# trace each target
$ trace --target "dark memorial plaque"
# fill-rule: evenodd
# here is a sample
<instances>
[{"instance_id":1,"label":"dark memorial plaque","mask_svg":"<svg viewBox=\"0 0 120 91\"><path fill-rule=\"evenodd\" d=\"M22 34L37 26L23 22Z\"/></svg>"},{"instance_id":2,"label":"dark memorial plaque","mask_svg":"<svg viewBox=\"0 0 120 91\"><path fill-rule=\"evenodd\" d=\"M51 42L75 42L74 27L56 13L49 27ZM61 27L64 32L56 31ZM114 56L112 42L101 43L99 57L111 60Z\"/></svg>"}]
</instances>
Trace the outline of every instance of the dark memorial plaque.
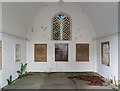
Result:
<instances>
[{"instance_id":1,"label":"dark memorial plaque","mask_svg":"<svg viewBox=\"0 0 120 91\"><path fill-rule=\"evenodd\" d=\"M101 56L102 64L107 65L105 66L110 66L110 49L109 42L102 42L101 45Z\"/></svg>"},{"instance_id":2,"label":"dark memorial plaque","mask_svg":"<svg viewBox=\"0 0 120 91\"><path fill-rule=\"evenodd\" d=\"M35 44L35 54L34 61L37 62L46 62L47 60L47 44Z\"/></svg>"},{"instance_id":3,"label":"dark memorial plaque","mask_svg":"<svg viewBox=\"0 0 120 91\"><path fill-rule=\"evenodd\" d=\"M89 44L76 44L76 61L89 61Z\"/></svg>"},{"instance_id":4,"label":"dark memorial plaque","mask_svg":"<svg viewBox=\"0 0 120 91\"><path fill-rule=\"evenodd\" d=\"M68 44L55 44L55 61L68 61Z\"/></svg>"},{"instance_id":5,"label":"dark memorial plaque","mask_svg":"<svg viewBox=\"0 0 120 91\"><path fill-rule=\"evenodd\" d=\"M0 40L0 71L2 68L2 40Z\"/></svg>"}]
</instances>

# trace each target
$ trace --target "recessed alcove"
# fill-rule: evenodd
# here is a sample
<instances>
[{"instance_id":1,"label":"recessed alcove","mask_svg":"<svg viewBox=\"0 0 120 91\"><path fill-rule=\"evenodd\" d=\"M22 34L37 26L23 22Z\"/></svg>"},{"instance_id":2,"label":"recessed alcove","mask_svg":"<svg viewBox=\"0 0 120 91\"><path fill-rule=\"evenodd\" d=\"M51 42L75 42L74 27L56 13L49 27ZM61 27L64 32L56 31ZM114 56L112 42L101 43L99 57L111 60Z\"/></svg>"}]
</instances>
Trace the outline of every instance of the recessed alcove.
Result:
<instances>
[{"instance_id":1,"label":"recessed alcove","mask_svg":"<svg viewBox=\"0 0 120 91\"><path fill-rule=\"evenodd\" d=\"M0 86L1 88L7 85L7 80L11 74L13 76L13 80L17 79L18 75L16 72L20 69L21 63L27 63L26 71L35 74L37 74L34 72L93 72L98 73L102 76L107 79L113 79L118 85L118 80L120 80L120 76L119 65L120 65L119 58L119 44L118 21L118 2L67 2L63 1L62 3L56 2L5 2L0 5L2 9L0 12L2 12L2 18L0 14L0 21L3 21L0 24L0 36L2 52L0 52L2 56L2 60L0 62ZM16 55L17 57L17 63L16 60ZM17 56L16 54L17 51Z\"/></svg>"}]
</instances>

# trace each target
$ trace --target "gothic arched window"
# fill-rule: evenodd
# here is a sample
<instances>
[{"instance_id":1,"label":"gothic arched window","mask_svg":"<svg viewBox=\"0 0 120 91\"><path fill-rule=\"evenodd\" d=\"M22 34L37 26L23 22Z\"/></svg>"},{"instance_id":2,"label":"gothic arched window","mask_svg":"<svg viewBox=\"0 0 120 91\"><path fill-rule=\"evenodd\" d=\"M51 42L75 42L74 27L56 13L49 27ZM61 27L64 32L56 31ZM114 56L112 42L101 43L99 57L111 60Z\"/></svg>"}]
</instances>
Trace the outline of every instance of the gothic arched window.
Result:
<instances>
[{"instance_id":1,"label":"gothic arched window","mask_svg":"<svg viewBox=\"0 0 120 91\"><path fill-rule=\"evenodd\" d=\"M53 23L52 21L53 26L51 27L53 27L52 30L52 39L55 40L71 40L71 20L69 16L65 14L59 13L61 14L56 15L53 19Z\"/></svg>"}]
</instances>

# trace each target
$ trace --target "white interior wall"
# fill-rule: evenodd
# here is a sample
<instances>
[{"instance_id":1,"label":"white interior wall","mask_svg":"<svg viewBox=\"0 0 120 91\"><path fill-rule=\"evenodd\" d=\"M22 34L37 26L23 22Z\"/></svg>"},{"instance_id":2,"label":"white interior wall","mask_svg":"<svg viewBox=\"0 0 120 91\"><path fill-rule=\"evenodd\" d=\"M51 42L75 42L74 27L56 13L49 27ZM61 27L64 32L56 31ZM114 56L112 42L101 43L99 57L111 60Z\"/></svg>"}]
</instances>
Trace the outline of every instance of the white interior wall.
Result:
<instances>
[{"instance_id":1,"label":"white interior wall","mask_svg":"<svg viewBox=\"0 0 120 91\"><path fill-rule=\"evenodd\" d=\"M2 70L0 70L0 89L2 86ZM0 32L0 41L2 38L1 39L2 35Z\"/></svg>"},{"instance_id":2,"label":"white interior wall","mask_svg":"<svg viewBox=\"0 0 120 91\"><path fill-rule=\"evenodd\" d=\"M25 63L26 61L26 40L21 39L14 36L8 35L3 33L1 34L2 38L2 44L3 42L2 47L2 70L0 74L0 88L5 87L3 86L7 85L7 80L10 76L11 74L14 81L18 76L17 72L16 71L20 69L21 64L19 63ZM1 8L4 8L4 12L2 12L4 16L1 18L0 19L1 19L0 30L3 30L3 32L6 31L11 31L11 29L8 25L10 25L5 23L10 21L8 20L12 17L11 16L13 17L10 13L14 14L12 13L14 12L9 12L5 11L7 10L4 6ZM15 62L15 44L21 44L21 61L17 62ZM20 26L18 25L20 25L19 21L15 24L13 21L12 24L17 27L13 28L12 29L14 31L19 31L20 35L22 33L20 32L22 31L18 30ZM11 19L10 22L12 21ZM0 14L1 16L1 12ZM0 38L1 40L1 36Z\"/></svg>"},{"instance_id":3,"label":"white interior wall","mask_svg":"<svg viewBox=\"0 0 120 91\"><path fill-rule=\"evenodd\" d=\"M2 4L0 0L0 40L2 40L2 36L1 32L2 30ZM0 70L0 89L1 87L2 83L1 85L2 81L2 70Z\"/></svg>"},{"instance_id":4,"label":"white interior wall","mask_svg":"<svg viewBox=\"0 0 120 91\"><path fill-rule=\"evenodd\" d=\"M118 70L113 70L117 68L117 51L117 37L115 36L108 37L101 39L99 39L96 47L96 42L92 40L95 36L96 35L89 19L83 10L77 6L73 3L55 4L48 4L48 6L46 2L45 6L41 7L39 12L35 18L33 22L33 26L31 28L33 28L34 32L31 32L32 29L28 32L28 39L31 41L27 41L27 56L26 55L26 51L25 45L26 47L26 42L20 39L6 35L3 35L3 62L3 72L0 73L0 76L2 73L2 80L0 80L2 83L2 87L6 85L7 85L7 83L6 79L11 75L13 75L13 79L17 78L17 74L16 72L20 67L20 62L16 62L15 63L14 56L14 47L16 43L18 43L22 45L22 60L21 62L25 62L27 57L28 67L27 70L30 71L34 72L38 72L63 71L76 71L74 72L79 71L79 72L84 71L96 71L102 75L107 78L114 76L116 76L116 79L118 79ZM51 20L53 16L60 12L64 12L70 15L72 19L72 41L51 41ZM26 31L23 27L24 27L24 23L21 27L22 21L23 23L22 19L24 19L24 21L28 21L25 19L28 15L26 14L30 15L31 10L29 13L24 11L26 13L25 16L23 15L21 5L19 6L18 11L17 11L16 7L18 7L17 4L14 8L14 4L12 8L5 6L5 10L4 17L3 21L10 21L8 22L4 22L4 31L16 35L18 34L21 38L21 35L26 33ZM89 43L90 45L90 62L76 62L76 43ZM69 58L68 62L55 62L55 43L68 43L69 45ZM107 40L111 41L110 42L111 48L111 66L107 67L101 64L100 45L101 41L105 41ZM34 62L34 44L37 43L46 43L48 48L47 55L48 55L47 59L48 59L46 63L40 62ZM98 60L98 64L96 66L96 56L95 52L97 46L98 56L97 55ZM48 27L47 28L45 32L40 27L44 25ZM22 16L19 20L19 12L20 11L22 15ZM18 14L14 14L16 10ZM13 20L14 20L13 23L9 22ZM90 13L94 15L96 14L92 13ZM11 24L13 25L11 27L10 23ZM29 17L29 19L33 17ZM98 8L102 10L103 9ZM15 19L13 18L16 17ZM23 32L20 31L22 30Z\"/></svg>"},{"instance_id":5,"label":"white interior wall","mask_svg":"<svg viewBox=\"0 0 120 91\"><path fill-rule=\"evenodd\" d=\"M116 81L118 81L118 76L119 78L118 74L119 70L118 69L118 46L119 48L118 43L118 15L119 17L118 12L118 3L108 3L108 5L104 7L107 7L108 6L107 10L108 10L106 15L108 16L107 19L102 18L106 21L109 21L104 23L103 21L104 26L102 27L98 27L99 32L101 32L100 30L106 31L103 33L105 34L102 34L100 38L98 35L97 40L97 72L99 73L106 78L108 79L112 78L113 80L115 75ZM110 67L106 66L102 64L101 63L101 42L106 42L104 41L109 41L110 43ZM114 24L108 22L113 21L114 21ZM109 16L108 14L111 13L113 14ZM112 7L112 9L109 9L109 7ZM102 24L99 25L102 26ZM104 27L105 25L106 27L106 28ZM111 27L111 28L109 27L110 25ZM112 10L113 9L115 10Z\"/></svg>"},{"instance_id":6,"label":"white interior wall","mask_svg":"<svg viewBox=\"0 0 120 91\"><path fill-rule=\"evenodd\" d=\"M119 15L118 20L118 34L119 32L118 37L118 56L119 54L118 59L118 72L119 82L120 84L120 2L117 4L119 5L118 8L118 17Z\"/></svg>"},{"instance_id":7,"label":"white interior wall","mask_svg":"<svg viewBox=\"0 0 120 91\"><path fill-rule=\"evenodd\" d=\"M118 78L120 83L120 34L118 37L118 44L119 42L118 47L118 56L119 54L118 59Z\"/></svg>"},{"instance_id":8,"label":"white interior wall","mask_svg":"<svg viewBox=\"0 0 120 91\"><path fill-rule=\"evenodd\" d=\"M11 36L3 34L2 36L3 42L3 59L1 59L5 61L2 62L3 69L2 67L2 86L3 88L6 84L7 86L7 80L5 79L8 79L11 74L13 78L14 81L18 76L18 75L16 71L20 69L21 64L19 63L25 63L26 61L26 40L24 40ZM17 62L15 60L15 44L20 44L21 46L21 55L22 53L21 57L21 61ZM6 26L3 26L3 30L4 28Z\"/></svg>"},{"instance_id":9,"label":"white interior wall","mask_svg":"<svg viewBox=\"0 0 120 91\"><path fill-rule=\"evenodd\" d=\"M2 70L0 70L0 87L1 89L2 81ZM2 34L0 32L0 40L2 40Z\"/></svg>"},{"instance_id":10,"label":"white interior wall","mask_svg":"<svg viewBox=\"0 0 120 91\"><path fill-rule=\"evenodd\" d=\"M0 34L2 31L2 3L0 1Z\"/></svg>"},{"instance_id":11,"label":"white interior wall","mask_svg":"<svg viewBox=\"0 0 120 91\"><path fill-rule=\"evenodd\" d=\"M15 3L16 2L12 3L8 2L4 3L3 1L2 5L3 9L3 16L4 14L3 23L2 21L3 25L7 25L8 26L4 28L3 32L9 34L17 36L21 38L26 39L26 35L32 21L34 16L42 6L42 4L45 4L43 3L39 3L35 2L31 3L29 2L25 3L27 2Z\"/></svg>"},{"instance_id":12,"label":"white interior wall","mask_svg":"<svg viewBox=\"0 0 120 91\"><path fill-rule=\"evenodd\" d=\"M97 40L97 62L98 60L97 65L97 72L106 78L108 79L112 78L113 80L115 75L116 81L118 81L118 35L116 34L117 35L113 35L108 37L104 37L100 39ZM108 41L110 42L110 66L106 66L101 63L101 42L105 42Z\"/></svg>"},{"instance_id":13,"label":"white interior wall","mask_svg":"<svg viewBox=\"0 0 120 91\"><path fill-rule=\"evenodd\" d=\"M73 72L90 71L95 71L95 67L94 52L94 44L93 37L95 37L95 33L92 26L90 21L89 20L89 19L82 9L79 8L72 3L68 3L60 4L51 3L43 7L40 11L41 12L37 14L34 20L33 25L32 27L34 31L33 32L29 31L29 38L27 39L31 40L27 42L27 60L29 64L28 65L28 71L37 72L49 72L53 71L58 72L70 72L75 71ZM72 41L52 41L51 38L51 25L52 17L58 13L60 12L64 12L71 16L72 22ZM90 48L90 55L89 62L76 62L76 43L89 43ZM68 43L69 48L68 51L69 51L68 62L55 62L55 43ZM34 44L47 44L47 62L34 62ZM45 26L47 27L46 31L41 30L41 26Z\"/></svg>"}]
</instances>

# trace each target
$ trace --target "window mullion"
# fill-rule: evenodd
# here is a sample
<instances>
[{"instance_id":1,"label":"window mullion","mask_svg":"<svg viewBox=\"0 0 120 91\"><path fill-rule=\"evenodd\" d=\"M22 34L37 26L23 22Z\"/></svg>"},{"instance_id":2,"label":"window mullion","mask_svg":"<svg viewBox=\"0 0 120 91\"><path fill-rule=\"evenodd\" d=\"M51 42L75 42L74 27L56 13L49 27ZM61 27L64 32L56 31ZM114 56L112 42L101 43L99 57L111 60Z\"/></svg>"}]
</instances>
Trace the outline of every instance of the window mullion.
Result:
<instances>
[{"instance_id":1,"label":"window mullion","mask_svg":"<svg viewBox=\"0 0 120 91\"><path fill-rule=\"evenodd\" d=\"M60 21L60 25L61 37L61 41L62 39L63 31L62 33L63 27L61 26L63 26L62 22L62 18Z\"/></svg>"}]
</instances>

